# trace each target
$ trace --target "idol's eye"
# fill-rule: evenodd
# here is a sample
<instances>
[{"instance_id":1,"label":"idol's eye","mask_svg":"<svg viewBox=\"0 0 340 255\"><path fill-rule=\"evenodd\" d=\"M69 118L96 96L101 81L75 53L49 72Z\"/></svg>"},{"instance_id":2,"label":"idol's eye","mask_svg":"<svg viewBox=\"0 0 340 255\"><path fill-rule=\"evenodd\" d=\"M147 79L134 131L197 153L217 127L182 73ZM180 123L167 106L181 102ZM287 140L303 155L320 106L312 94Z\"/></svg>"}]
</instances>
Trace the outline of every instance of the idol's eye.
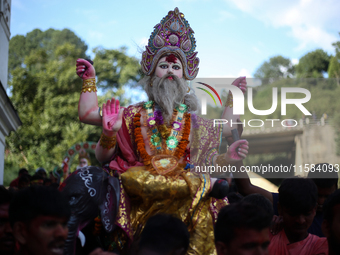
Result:
<instances>
[{"instance_id":1,"label":"idol's eye","mask_svg":"<svg viewBox=\"0 0 340 255\"><path fill-rule=\"evenodd\" d=\"M163 64L159 66L161 69L167 69L168 67L168 65L164 64Z\"/></svg>"},{"instance_id":2,"label":"idol's eye","mask_svg":"<svg viewBox=\"0 0 340 255\"><path fill-rule=\"evenodd\" d=\"M174 65L171 67L175 70L180 70L182 68L178 65Z\"/></svg>"}]
</instances>

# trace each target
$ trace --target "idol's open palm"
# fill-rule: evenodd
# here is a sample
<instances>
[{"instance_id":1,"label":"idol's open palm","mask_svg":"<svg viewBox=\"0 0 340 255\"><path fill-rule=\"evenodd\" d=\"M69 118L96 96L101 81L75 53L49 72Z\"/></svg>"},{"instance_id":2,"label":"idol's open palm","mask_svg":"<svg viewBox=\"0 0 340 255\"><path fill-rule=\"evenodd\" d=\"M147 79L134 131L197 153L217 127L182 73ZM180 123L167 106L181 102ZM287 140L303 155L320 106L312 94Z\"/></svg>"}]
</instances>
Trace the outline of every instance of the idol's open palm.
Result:
<instances>
[{"instance_id":1,"label":"idol's open palm","mask_svg":"<svg viewBox=\"0 0 340 255\"><path fill-rule=\"evenodd\" d=\"M124 109L120 107L119 100L112 98L110 101L109 99L105 105L105 103L103 104L102 113L102 122L103 130L107 135L111 135L114 133L118 132L122 125L122 118Z\"/></svg>"}]
</instances>

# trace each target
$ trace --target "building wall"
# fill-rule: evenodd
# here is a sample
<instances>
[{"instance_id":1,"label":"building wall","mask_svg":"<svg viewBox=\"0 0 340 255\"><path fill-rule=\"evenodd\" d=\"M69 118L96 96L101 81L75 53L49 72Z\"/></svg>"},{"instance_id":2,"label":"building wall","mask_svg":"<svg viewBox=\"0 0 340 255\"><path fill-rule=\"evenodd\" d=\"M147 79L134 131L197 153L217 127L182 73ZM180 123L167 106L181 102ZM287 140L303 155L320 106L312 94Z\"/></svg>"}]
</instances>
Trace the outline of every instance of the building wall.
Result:
<instances>
[{"instance_id":1,"label":"building wall","mask_svg":"<svg viewBox=\"0 0 340 255\"><path fill-rule=\"evenodd\" d=\"M10 35L10 22L11 0L0 0L0 184L3 184L4 167L5 147L5 137L9 135L11 131L15 131L21 124L21 122L16 111L13 106L10 99L7 94L6 90L8 86L8 55Z\"/></svg>"},{"instance_id":2,"label":"building wall","mask_svg":"<svg viewBox=\"0 0 340 255\"><path fill-rule=\"evenodd\" d=\"M8 54L10 35L10 16L11 4L11 0L0 0L0 62L1 60L0 69L0 79L5 89L7 88L8 66Z\"/></svg>"}]
</instances>

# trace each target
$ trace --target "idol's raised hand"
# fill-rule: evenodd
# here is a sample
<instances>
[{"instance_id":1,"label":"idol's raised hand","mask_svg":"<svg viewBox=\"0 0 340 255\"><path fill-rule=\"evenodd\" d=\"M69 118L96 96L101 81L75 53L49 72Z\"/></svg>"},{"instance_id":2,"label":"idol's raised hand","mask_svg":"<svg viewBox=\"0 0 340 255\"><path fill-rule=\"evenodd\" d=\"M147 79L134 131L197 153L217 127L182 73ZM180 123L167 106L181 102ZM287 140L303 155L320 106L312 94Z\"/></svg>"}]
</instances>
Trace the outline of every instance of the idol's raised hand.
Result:
<instances>
[{"instance_id":1,"label":"idol's raised hand","mask_svg":"<svg viewBox=\"0 0 340 255\"><path fill-rule=\"evenodd\" d=\"M234 85L241 89L243 93L243 95L246 91L247 84L246 80L246 76L242 76L244 77L240 77L236 79L232 82L232 85Z\"/></svg>"},{"instance_id":2,"label":"idol's raised hand","mask_svg":"<svg viewBox=\"0 0 340 255\"><path fill-rule=\"evenodd\" d=\"M232 143L225 154L225 159L228 163L232 164L242 160L245 158L248 153L249 146L248 145L248 141L246 140L239 140L233 143Z\"/></svg>"},{"instance_id":3,"label":"idol's raised hand","mask_svg":"<svg viewBox=\"0 0 340 255\"><path fill-rule=\"evenodd\" d=\"M76 66L76 72L78 76L84 80L92 78L95 78L95 69L92 64L88 61L84 59L77 59Z\"/></svg>"},{"instance_id":4,"label":"idol's raised hand","mask_svg":"<svg viewBox=\"0 0 340 255\"><path fill-rule=\"evenodd\" d=\"M112 98L110 101L109 99L105 105L105 103L103 104L102 113L102 121L103 131L105 135L110 136L114 135L117 131L118 132L122 125L122 119L124 108L120 108L119 100Z\"/></svg>"}]
</instances>

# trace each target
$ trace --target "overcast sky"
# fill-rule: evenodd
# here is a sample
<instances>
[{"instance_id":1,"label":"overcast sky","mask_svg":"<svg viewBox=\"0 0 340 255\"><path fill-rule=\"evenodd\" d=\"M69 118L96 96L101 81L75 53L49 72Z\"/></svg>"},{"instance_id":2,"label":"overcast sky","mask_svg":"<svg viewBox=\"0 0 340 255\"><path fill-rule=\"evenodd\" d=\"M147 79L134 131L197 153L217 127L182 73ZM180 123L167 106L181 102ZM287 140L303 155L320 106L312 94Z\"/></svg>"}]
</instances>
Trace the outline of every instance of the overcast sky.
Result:
<instances>
[{"instance_id":1,"label":"overcast sky","mask_svg":"<svg viewBox=\"0 0 340 255\"><path fill-rule=\"evenodd\" d=\"M128 55L140 58L139 48L143 48L155 26L171 10L177 6L184 15L195 32L198 55L200 59L200 71L197 77L235 77L243 75L251 78L258 67L272 56L280 55L290 58L296 63L299 58L308 52L320 48L334 55L333 42L339 41L340 21L339 15L340 1L336 0L287 0L283 1L263 0L189 0L147 1L81 0L12 0L11 21L11 36L23 35L37 28L44 30L51 28L58 29L68 28L76 33L89 47L89 55L94 47L101 46L108 48L117 48L121 46L128 46Z\"/></svg>"}]
</instances>

